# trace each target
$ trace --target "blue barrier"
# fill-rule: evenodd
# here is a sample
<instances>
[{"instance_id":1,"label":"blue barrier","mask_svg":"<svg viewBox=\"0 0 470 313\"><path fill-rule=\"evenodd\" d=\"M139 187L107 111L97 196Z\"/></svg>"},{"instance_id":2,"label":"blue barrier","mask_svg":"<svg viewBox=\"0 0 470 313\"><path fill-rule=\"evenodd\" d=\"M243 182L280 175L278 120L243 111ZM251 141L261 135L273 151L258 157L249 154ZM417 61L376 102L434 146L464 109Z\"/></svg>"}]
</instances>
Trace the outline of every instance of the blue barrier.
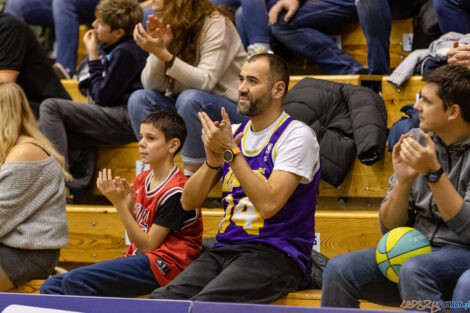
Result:
<instances>
[{"instance_id":1,"label":"blue barrier","mask_svg":"<svg viewBox=\"0 0 470 313\"><path fill-rule=\"evenodd\" d=\"M153 312L164 313L190 313L191 301L158 300L148 299L120 298L90 297L67 296L49 295L24 294L6 293L0 293L0 312L4 312L7 307L10 307L10 312L15 309L15 305L28 306L38 308L46 308L50 309L89 313L102 313L106 312L119 313L132 313L136 312L149 313ZM16 313L20 313L28 312L26 307L16 307ZM29 312L34 312L32 307Z\"/></svg>"}]
</instances>

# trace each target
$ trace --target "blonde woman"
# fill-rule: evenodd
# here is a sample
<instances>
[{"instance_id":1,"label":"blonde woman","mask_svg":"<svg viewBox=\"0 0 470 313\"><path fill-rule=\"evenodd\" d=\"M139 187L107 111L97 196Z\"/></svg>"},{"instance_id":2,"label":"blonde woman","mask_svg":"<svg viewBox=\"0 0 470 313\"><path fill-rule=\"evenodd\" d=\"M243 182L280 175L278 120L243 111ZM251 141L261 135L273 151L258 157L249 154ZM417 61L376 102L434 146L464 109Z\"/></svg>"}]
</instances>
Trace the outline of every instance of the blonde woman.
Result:
<instances>
[{"instance_id":1,"label":"blonde woman","mask_svg":"<svg viewBox=\"0 0 470 313\"><path fill-rule=\"evenodd\" d=\"M0 284L0 291L4 291L15 287L32 279L43 279L48 277L52 272L58 261L60 248L67 246L68 236L68 229L65 211L65 187L64 178L72 178L64 169L64 158L57 153L50 143L38 129L34 118L23 90L16 83L0 83L0 226Z\"/></svg>"},{"instance_id":2,"label":"blonde woman","mask_svg":"<svg viewBox=\"0 0 470 313\"><path fill-rule=\"evenodd\" d=\"M150 15L146 24L146 29L139 23L134 30L134 39L139 46L150 54L142 74L142 83L145 89L136 91L129 97L128 110L132 127L137 138L139 138L140 123L151 112L166 109L176 111L182 116L188 128L188 135L182 150L182 159L185 165L185 174L190 175L198 169L205 159L204 147L201 138L201 125L197 113L204 110L213 120L221 120L221 107L224 107L232 122L239 123L247 118L237 113L238 90L240 69L247 58L240 38L235 27L224 10L218 7L214 8L208 0L153 0L152 8L156 16Z\"/></svg>"}]
</instances>

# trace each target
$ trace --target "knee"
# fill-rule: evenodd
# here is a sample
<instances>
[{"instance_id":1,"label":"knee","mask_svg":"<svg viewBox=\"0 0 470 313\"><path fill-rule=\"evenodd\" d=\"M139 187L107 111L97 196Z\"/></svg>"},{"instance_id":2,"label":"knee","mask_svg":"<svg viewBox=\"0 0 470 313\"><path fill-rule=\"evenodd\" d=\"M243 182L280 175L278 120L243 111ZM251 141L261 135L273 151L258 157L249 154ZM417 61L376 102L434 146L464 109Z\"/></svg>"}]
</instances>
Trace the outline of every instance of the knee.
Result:
<instances>
[{"instance_id":1,"label":"knee","mask_svg":"<svg viewBox=\"0 0 470 313\"><path fill-rule=\"evenodd\" d=\"M199 90L193 89L189 89L182 92L178 97L175 104L177 112L184 118L195 116L197 117L197 113L201 111L203 102L201 98L201 93L204 92Z\"/></svg>"},{"instance_id":2,"label":"knee","mask_svg":"<svg viewBox=\"0 0 470 313\"><path fill-rule=\"evenodd\" d=\"M324 271L322 280L324 285L325 285L331 282L338 281L340 276L343 276L347 269L351 267L351 262L350 262L347 254L343 254L336 256L329 260Z\"/></svg>"},{"instance_id":3,"label":"knee","mask_svg":"<svg viewBox=\"0 0 470 313\"><path fill-rule=\"evenodd\" d=\"M53 294L64 293L59 291L63 290L62 289L61 279L61 275L57 276L54 276L45 280L41 286L40 287L40 294Z\"/></svg>"},{"instance_id":4,"label":"knee","mask_svg":"<svg viewBox=\"0 0 470 313\"><path fill-rule=\"evenodd\" d=\"M50 98L45 100L40 104L40 118L42 119L52 115L56 115L60 110L60 103L58 99Z\"/></svg>"},{"instance_id":5,"label":"knee","mask_svg":"<svg viewBox=\"0 0 470 313\"><path fill-rule=\"evenodd\" d=\"M142 89L136 91L132 93L128 101L127 108L128 106L128 112L130 117L139 116L141 111L142 111L143 107L147 106L149 102L149 99L147 95L149 91L149 90Z\"/></svg>"},{"instance_id":6,"label":"knee","mask_svg":"<svg viewBox=\"0 0 470 313\"><path fill-rule=\"evenodd\" d=\"M470 270L468 270L462 274L458 280L454 290L452 301L467 301L470 294Z\"/></svg>"},{"instance_id":7,"label":"knee","mask_svg":"<svg viewBox=\"0 0 470 313\"><path fill-rule=\"evenodd\" d=\"M426 265L427 262L423 261L420 256L416 256L410 258L403 263L400 268L399 275L399 280L400 284L402 283L407 284L408 282L421 281L425 276L429 275L433 276L433 274L428 271Z\"/></svg>"}]
</instances>

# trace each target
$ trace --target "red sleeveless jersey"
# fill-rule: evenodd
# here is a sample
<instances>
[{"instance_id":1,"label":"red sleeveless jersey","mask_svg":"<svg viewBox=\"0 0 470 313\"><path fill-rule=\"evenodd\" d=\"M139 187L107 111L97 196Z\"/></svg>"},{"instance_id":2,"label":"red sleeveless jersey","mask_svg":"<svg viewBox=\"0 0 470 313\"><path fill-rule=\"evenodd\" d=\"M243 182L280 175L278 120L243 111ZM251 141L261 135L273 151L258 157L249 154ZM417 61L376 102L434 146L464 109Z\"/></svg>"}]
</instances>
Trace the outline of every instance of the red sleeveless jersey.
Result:
<instances>
[{"instance_id":1,"label":"red sleeveless jersey","mask_svg":"<svg viewBox=\"0 0 470 313\"><path fill-rule=\"evenodd\" d=\"M145 253L149 260L151 269L160 287L164 286L174 278L190 264L194 260L198 257L202 248L202 236L203 228L200 208L196 208L194 217L185 221L180 231L171 231L158 249ZM156 188L148 191L152 174L152 170L145 171L138 175L134 182L134 189L136 193L136 199L134 207L134 211L138 225L147 233L148 233L153 224L157 210L172 196L183 191L183 187L188 178L175 165L168 177ZM136 246L132 243L127 252L126 257L136 254Z\"/></svg>"}]
</instances>

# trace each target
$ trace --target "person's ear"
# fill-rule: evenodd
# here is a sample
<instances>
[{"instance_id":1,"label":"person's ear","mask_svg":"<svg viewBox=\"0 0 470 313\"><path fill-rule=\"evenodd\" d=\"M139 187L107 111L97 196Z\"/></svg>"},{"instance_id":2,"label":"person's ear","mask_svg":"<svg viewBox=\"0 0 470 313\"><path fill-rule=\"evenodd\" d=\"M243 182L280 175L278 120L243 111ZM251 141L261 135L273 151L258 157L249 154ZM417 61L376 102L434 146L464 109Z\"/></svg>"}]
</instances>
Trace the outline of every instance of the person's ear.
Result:
<instances>
[{"instance_id":1,"label":"person's ear","mask_svg":"<svg viewBox=\"0 0 470 313\"><path fill-rule=\"evenodd\" d=\"M282 98L284 95L285 89L286 87L284 82L283 81L279 81L274 84L272 92L273 92L273 98L277 99L278 98Z\"/></svg>"},{"instance_id":2,"label":"person's ear","mask_svg":"<svg viewBox=\"0 0 470 313\"><path fill-rule=\"evenodd\" d=\"M122 38L125 34L126 33L124 29L120 28L118 29L113 30L113 32L116 38L118 39Z\"/></svg>"},{"instance_id":3,"label":"person's ear","mask_svg":"<svg viewBox=\"0 0 470 313\"><path fill-rule=\"evenodd\" d=\"M448 119L450 120L454 120L461 116L461 109L459 105L458 104L454 104L448 108Z\"/></svg>"},{"instance_id":4,"label":"person's ear","mask_svg":"<svg viewBox=\"0 0 470 313\"><path fill-rule=\"evenodd\" d=\"M167 144L168 150L169 153L174 154L176 154L175 153L181 145L181 143L179 139L177 138L173 138L169 140Z\"/></svg>"}]
</instances>

